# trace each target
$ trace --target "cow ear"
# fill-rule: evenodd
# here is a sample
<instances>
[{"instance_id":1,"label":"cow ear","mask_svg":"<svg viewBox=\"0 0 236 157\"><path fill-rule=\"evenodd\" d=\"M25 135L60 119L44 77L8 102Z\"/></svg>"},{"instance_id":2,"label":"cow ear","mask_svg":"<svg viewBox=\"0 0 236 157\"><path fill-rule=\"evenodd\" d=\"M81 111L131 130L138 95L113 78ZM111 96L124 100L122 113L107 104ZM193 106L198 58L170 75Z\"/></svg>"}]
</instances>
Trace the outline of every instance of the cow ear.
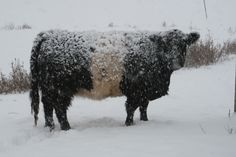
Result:
<instances>
[{"instance_id":1,"label":"cow ear","mask_svg":"<svg viewBox=\"0 0 236 157\"><path fill-rule=\"evenodd\" d=\"M192 32L188 34L187 33L186 42L189 46L190 45L194 43L200 38L200 34L197 32Z\"/></svg>"}]
</instances>

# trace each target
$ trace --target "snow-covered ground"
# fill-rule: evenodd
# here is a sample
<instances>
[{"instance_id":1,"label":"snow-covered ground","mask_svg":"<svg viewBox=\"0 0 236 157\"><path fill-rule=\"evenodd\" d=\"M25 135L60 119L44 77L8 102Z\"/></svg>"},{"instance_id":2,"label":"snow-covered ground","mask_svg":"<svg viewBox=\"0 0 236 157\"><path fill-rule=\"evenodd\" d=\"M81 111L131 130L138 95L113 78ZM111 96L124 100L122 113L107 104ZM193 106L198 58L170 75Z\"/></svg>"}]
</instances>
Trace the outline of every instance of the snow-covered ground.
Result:
<instances>
[{"instance_id":1,"label":"snow-covered ground","mask_svg":"<svg viewBox=\"0 0 236 157\"><path fill-rule=\"evenodd\" d=\"M33 127L33 118L30 114L30 104L28 94L0 95L0 157L29 156L37 157L48 156L95 156L108 157L133 156L190 157L215 157L219 156L234 157L236 153L236 116L233 112L234 78L236 57L228 61L211 66L194 69L183 69L174 73L172 77L169 95L150 103L148 111L150 122L140 122L137 111L134 126L128 127L124 126L124 121L126 116L124 104L124 97L106 99L102 101L96 101L80 98L75 98L68 114L71 125L73 129L67 132L61 131L57 122L55 131L50 132L43 127L44 122L41 104L39 126ZM143 30L160 31L178 28L186 32L199 31L203 40L209 32L216 42L236 39L236 22L235 18L236 12L236 0L206 0L208 17L206 21L202 0L95 0L0 0L0 71L6 74L10 72L11 62L16 58L25 63L25 68L29 70L29 58L33 40L37 33L43 30L55 28L80 31L85 30L97 30L101 31L118 30L127 30L134 31ZM24 24L31 26L30 30L10 29L14 27L18 28Z\"/></svg>"},{"instance_id":2,"label":"snow-covered ground","mask_svg":"<svg viewBox=\"0 0 236 157\"><path fill-rule=\"evenodd\" d=\"M0 95L0 122L1 126L0 133L0 157L29 156L39 157L46 156L68 156L66 157L83 156L119 157L134 156L138 157L145 156L180 157L220 157L224 156L229 157L234 157L236 152L236 116L233 112L234 80L235 64L236 58L217 65L195 69L183 69L174 73L171 79L171 83L169 95L151 102L148 110L150 122L139 122L139 113L136 111L135 120L135 126L126 127L124 124L125 116L124 97L114 98L109 98L102 101L96 101L80 98L75 98L72 106L69 110L69 120L73 129L69 131L60 131L58 122L55 131L51 132L43 126L44 121L41 103L39 125L33 128L33 118L30 114L30 103L28 97L28 93L22 94L4 95Z\"/></svg>"}]
</instances>

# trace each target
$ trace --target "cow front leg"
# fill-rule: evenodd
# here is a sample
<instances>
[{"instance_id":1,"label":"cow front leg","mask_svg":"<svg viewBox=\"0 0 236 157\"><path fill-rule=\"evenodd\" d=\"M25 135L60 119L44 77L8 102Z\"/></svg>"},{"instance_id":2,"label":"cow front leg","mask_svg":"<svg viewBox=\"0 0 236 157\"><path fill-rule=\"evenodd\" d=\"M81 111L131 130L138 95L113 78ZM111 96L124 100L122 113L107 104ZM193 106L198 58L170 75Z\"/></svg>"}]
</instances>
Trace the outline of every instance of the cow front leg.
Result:
<instances>
[{"instance_id":1,"label":"cow front leg","mask_svg":"<svg viewBox=\"0 0 236 157\"><path fill-rule=\"evenodd\" d=\"M138 108L138 103L135 103L135 101L129 98L128 98L126 102L126 109L127 115L125 123L126 126L129 126L133 124L133 118L135 110Z\"/></svg>"},{"instance_id":2,"label":"cow front leg","mask_svg":"<svg viewBox=\"0 0 236 157\"><path fill-rule=\"evenodd\" d=\"M147 113L147 109L149 102L148 100L143 100L141 103L139 108L140 112L140 120L144 121L148 121Z\"/></svg>"},{"instance_id":3,"label":"cow front leg","mask_svg":"<svg viewBox=\"0 0 236 157\"><path fill-rule=\"evenodd\" d=\"M67 118L67 107L62 106L58 106L54 108L56 109L55 110L58 121L60 124L61 130L69 130L71 128Z\"/></svg>"}]
</instances>

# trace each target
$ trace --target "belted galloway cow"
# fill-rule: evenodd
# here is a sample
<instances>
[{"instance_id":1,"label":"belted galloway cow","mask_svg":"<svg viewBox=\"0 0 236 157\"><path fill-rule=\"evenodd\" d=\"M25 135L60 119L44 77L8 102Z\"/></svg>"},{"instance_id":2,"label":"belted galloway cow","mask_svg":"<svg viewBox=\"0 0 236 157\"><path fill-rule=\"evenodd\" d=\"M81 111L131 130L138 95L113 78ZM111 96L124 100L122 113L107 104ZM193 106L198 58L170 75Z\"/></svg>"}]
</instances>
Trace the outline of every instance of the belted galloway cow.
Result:
<instances>
[{"instance_id":1,"label":"belted galloway cow","mask_svg":"<svg viewBox=\"0 0 236 157\"><path fill-rule=\"evenodd\" d=\"M67 130L71 128L67 118L67 110L71 103L72 98L77 95L93 99L100 100L108 97L125 96L127 99L125 104L127 115L125 123L128 126L133 124L133 118L135 110L139 107L140 113L140 120L147 121L147 109L149 102L167 94L169 87L171 74L176 70L184 66L187 48L199 39L200 35L196 32L186 34L177 29L164 32L123 32L119 31L103 32L88 31L86 32L72 32L61 30L52 30L39 33L35 39L31 54L30 64L31 76L31 90L30 92L32 113L34 114L35 124L37 125L40 98L39 91L41 91L41 99L44 108L45 122L45 126L51 129L55 127L53 119L54 109L62 130Z\"/></svg>"}]
</instances>

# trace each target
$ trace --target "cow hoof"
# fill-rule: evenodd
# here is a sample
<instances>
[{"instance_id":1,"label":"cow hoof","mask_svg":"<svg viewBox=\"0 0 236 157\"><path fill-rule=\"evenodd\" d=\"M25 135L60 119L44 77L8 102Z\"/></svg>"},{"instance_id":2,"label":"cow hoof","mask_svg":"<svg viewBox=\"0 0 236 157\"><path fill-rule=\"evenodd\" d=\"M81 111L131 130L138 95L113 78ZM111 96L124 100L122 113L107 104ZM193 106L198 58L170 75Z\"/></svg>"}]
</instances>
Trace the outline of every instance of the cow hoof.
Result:
<instances>
[{"instance_id":1,"label":"cow hoof","mask_svg":"<svg viewBox=\"0 0 236 157\"><path fill-rule=\"evenodd\" d=\"M143 121L148 121L148 118L146 117L140 117L140 120Z\"/></svg>"},{"instance_id":2,"label":"cow hoof","mask_svg":"<svg viewBox=\"0 0 236 157\"><path fill-rule=\"evenodd\" d=\"M50 130L51 131L55 129L55 124L53 123L45 123L44 127L48 127Z\"/></svg>"},{"instance_id":3,"label":"cow hoof","mask_svg":"<svg viewBox=\"0 0 236 157\"><path fill-rule=\"evenodd\" d=\"M133 121L126 121L125 124L126 126L130 126L134 124Z\"/></svg>"},{"instance_id":4,"label":"cow hoof","mask_svg":"<svg viewBox=\"0 0 236 157\"><path fill-rule=\"evenodd\" d=\"M71 129L71 128L69 124L70 123L66 123L66 124L61 125L61 130L62 130L66 131Z\"/></svg>"}]
</instances>

